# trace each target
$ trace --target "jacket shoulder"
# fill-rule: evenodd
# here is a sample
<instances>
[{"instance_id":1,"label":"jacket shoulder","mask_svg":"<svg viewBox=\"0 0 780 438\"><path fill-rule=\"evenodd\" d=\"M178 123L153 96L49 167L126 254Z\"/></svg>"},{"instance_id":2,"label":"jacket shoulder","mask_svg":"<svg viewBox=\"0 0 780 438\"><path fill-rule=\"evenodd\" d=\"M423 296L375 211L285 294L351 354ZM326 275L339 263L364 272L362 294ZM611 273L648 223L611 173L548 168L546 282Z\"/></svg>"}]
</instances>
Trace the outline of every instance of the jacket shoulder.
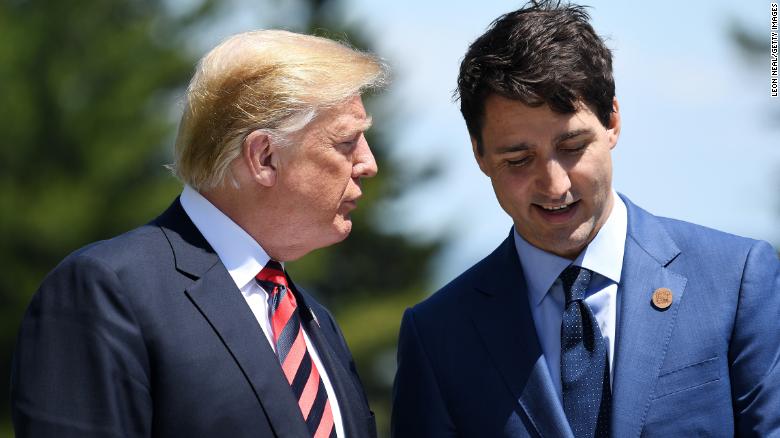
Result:
<instances>
[{"instance_id":1,"label":"jacket shoulder","mask_svg":"<svg viewBox=\"0 0 780 438\"><path fill-rule=\"evenodd\" d=\"M158 288L162 278L166 278L176 269L174 257L167 239L159 226L151 223L109 239L94 242L76 250L67 256L45 276L33 299L32 304L56 303L80 306L93 301L96 305L100 302L105 303L107 297L125 297L121 299L141 300Z\"/></svg>"},{"instance_id":2,"label":"jacket shoulder","mask_svg":"<svg viewBox=\"0 0 780 438\"><path fill-rule=\"evenodd\" d=\"M477 293L480 285L487 279L496 274L511 238L506 240L490 254L473 265L427 298L411 308L417 317L424 319L428 317L435 319L450 315L460 314L469 308L468 302L473 294Z\"/></svg>"},{"instance_id":3,"label":"jacket shoulder","mask_svg":"<svg viewBox=\"0 0 780 438\"><path fill-rule=\"evenodd\" d=\"M665 264L674 259L676 264L689 264L693 266L707 266L715 268L730 267L743 264L751 248L769 246L768 243L717 230L704 226L676 219L653 215L632 203L628 198L621 196L628 209L628 239L632 239L645 249L661 257L659 261Z\"/></svg>"},{"instance_id":4,"label":"jacket shoulder","mask_svg":"<svg viewBox=\"0 0 780 438\"><path fill-rule=\"evenodd\" d=\"M78 270L86 267L99 265L121 277L122 274L137 273L142 276L144 272L150 273L160 266L164 259L169 259L173 267L172 254L167 240L159 227L153 224L148 224L109 239L95 242L74 251L69 255L54 269L50 275L60 270Z\"/></svg>"},{"instance_id":5,"label":"jacket shoulder","mask_svg":"<svg viewBox=\"0 0 780 438\"><path fill-rule=\"evenodd\" d=\"M768 245L768 243L753 239L717 230L704 226L670 218L658 217L659 220L683 253L689 257L693 256L702 259L714 259L723 261L739 259L744 260L751 249L759 245Z\"/></svg>"}]
</instances>

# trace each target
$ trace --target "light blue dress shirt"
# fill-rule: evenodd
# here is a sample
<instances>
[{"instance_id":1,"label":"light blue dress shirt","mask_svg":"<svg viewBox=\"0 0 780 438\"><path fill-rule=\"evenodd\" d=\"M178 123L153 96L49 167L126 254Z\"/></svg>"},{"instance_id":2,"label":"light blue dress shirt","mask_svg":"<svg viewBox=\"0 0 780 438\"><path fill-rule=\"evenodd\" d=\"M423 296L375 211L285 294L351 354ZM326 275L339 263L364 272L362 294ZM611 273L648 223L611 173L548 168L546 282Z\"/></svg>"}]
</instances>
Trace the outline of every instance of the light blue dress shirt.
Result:
<instances>
[{"instance_id":1,"label":"light blue dress shirt","mask_svg":"<svg viewBox=\"0 0 780 438\"><path fill-rule=\"evenodd\" d=\"M564 292L558 276L570 263L588 269L594 272L585 300L594 313L602 333L607 342L610 374L612 373L617 315L617 291L621 276L627 228L627 207L613 190L613 207L607 220L594 238L574 261L546 252L531 245L515 231L514 236L515 244L527 285L529 302L536 330L552 381L555 386L559 399L562 399L560 368L560 334L564 305Z\"/></svg>"}]
</instances>

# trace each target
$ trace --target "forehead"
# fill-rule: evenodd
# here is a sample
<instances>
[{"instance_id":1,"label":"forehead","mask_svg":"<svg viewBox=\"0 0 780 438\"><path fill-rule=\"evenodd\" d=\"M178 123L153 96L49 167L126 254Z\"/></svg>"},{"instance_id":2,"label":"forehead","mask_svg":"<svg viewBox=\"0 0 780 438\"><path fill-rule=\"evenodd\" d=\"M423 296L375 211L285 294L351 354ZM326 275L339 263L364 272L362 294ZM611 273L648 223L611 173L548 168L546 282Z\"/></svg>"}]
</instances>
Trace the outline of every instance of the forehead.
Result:
<instances>
[{"instance_id":1,"label":"forehead","mask_svg":"<svg viewBox=\"0 0 780 438\"><path fill-rule=\"evenodd\" d=\"M482 139L485 144L492 144L510 142L524 142L532 144L548 142L568 132L576 130L593 130L594 132L603 127L594 113L587 105L579 104L576 113L564 114L558 113L550 109L548 105L533 107L527 105L520 101L493 94L488 97L485 102L484 122L482 128Z\"/></svg>"},{"instance_id":2,"label":"forehead","mask_svg":"<svg viewBox=\"0 0 780 438\"><path fill-rule=\"evenodd\" d=\"M341 104L327 110L320 116L321 127L333 135L344 135L355 134L367 130L371 124L371 118L367 115L360 96L356 96Z\"/></svg>"}]
</instances>

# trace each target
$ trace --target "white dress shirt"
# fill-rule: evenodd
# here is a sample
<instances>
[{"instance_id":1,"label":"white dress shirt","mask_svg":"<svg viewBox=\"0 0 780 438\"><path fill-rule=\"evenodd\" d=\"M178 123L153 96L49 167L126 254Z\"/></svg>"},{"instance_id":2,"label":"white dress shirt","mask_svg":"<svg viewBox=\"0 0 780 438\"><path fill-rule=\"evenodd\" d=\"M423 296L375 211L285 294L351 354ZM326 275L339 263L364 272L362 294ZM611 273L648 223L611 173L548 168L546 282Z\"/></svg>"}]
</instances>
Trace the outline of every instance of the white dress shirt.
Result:
<instances>
[{"instance_id":1,"label":"white dress shirt","mask_svg":"<svg viewBox=\"0 0 780 438\"><path fill-rule=\"evenodd\" d=\"M270 258L260 245L239 226L190 186L185 185L180 198L181 205L191 220L215 251L247 303L274 352L275 348L268 304L269 294L256 282L255 277L268 262ZM336 431L338 437L345 437L338 401L326 371L305 330L303 332L306 345L320 375L329 399Z\"/></svg>"},{"instance_id":2,"label":"white dress shirt","mask_svg":"<svg viewBox=\"0 0 780 438\"><path fill-rule=\"evenodd\" d=\"M593 312L607 344L610 374L612 374L617 314L617 291L621 276L627 228L627 207L613 190L613 208L607 220L594 238L574 261L546 252L531 245L515 231L514 236L515 244L526 281L529 302L535 326L551 377L559 398L562 399L560 368L560 334L565 302L563 287L558 277L567 266L571 264L590 269L593 273L586 295L585 301Z\"/></svg>"}]
</instances>

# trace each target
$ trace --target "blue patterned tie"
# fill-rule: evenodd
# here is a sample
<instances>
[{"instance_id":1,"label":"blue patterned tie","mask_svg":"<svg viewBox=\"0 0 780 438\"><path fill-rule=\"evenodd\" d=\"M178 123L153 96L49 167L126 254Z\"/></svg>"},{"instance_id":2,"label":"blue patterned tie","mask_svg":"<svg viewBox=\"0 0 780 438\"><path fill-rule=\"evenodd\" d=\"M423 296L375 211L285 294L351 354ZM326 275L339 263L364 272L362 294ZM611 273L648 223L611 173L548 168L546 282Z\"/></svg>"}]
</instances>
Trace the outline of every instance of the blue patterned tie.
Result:
<instances>
[{"instance_id":1,"label":"blue patterned tie","mask_svg":"<svg viewBox=\"0 0 780 438\"><path fill-rule=\"evenodd\" d=\"M566 302L561 329L561 379L564 410L575 437L608 437L611 406L611 395L606 343L591 308L584 302L585 294L591 279L591 271L572 265L564 270L559 277L563 284Z\"/></svg>"}]
</instances>

